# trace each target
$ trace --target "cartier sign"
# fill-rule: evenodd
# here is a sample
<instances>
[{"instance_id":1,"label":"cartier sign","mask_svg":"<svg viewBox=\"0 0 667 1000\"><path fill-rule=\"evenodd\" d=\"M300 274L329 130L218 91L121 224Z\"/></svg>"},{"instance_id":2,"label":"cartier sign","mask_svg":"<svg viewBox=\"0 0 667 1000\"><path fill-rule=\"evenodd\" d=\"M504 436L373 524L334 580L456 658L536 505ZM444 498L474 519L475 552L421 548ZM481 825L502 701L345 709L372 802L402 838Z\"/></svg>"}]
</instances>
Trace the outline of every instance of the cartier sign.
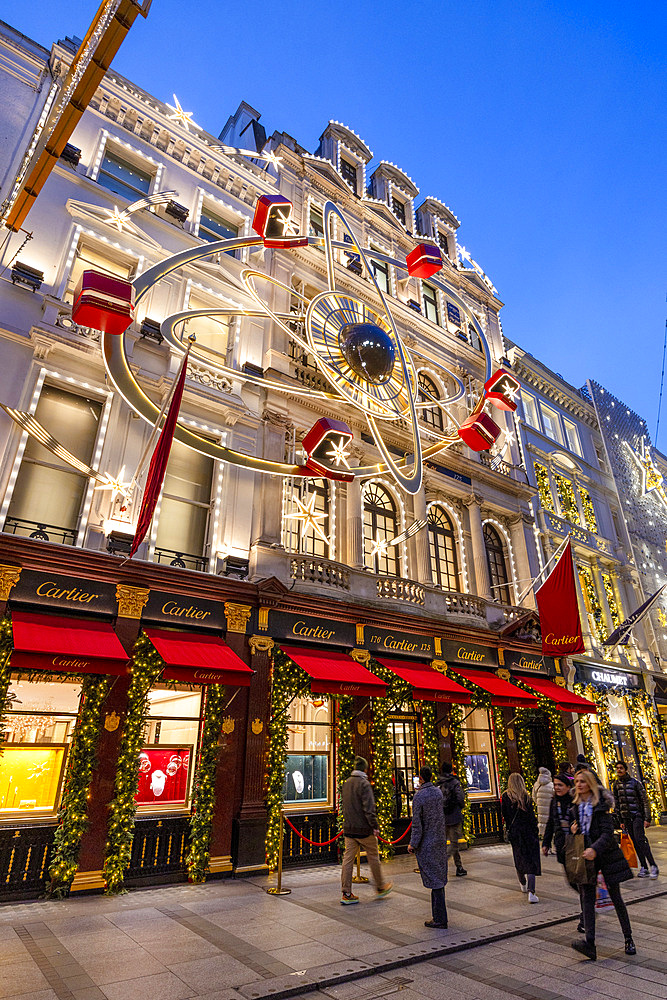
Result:
<instances>
[{"instance_id":1,"label":"cartier sign","mask_svg":"<svg viewBox=\"0 0 667 1000\"><path fill-rule=\"evenodd\" d=\"M363 625L363 643L359 644L369 650L408 657L416 657L424 659L431 659L435 657L435 645L433 637L392 630L381 629L371 625Z\"/></svg>"},{"instance_id":2,"label":"cartier sign","mask_svg":"<svg viewBox=\"0 0 667 1000\"><path fill-rule=\"evenodd\" d=\"M175 627L192 627L218 630L225 630L226 624L223 603L171 592L151 591L143 612L142 621L157 622Z\"/></svg>"},{"instance_id":3,"label":"cartier sign","mask_svg":"<svg viewBox=\"0 0 667 1000\"><path fill-rule=\"evenodd\" d=\"M279 639L287 639L314 644L326 644L338 646L351 647L355 646L355 624L324 618L271 611L269 615L269 624L268 633L271 637Z\"/></svg>"},{"instance_id":4,"label":"cartier sign","mask_svg":"<svg viewBox=\"0 0 667 1000\"><path fill-rule=\"evenodd\" d=\"M10 594L12 604L28 604L46 609L61 610L90 614L113 615L117 614L117 604L115 592L115 585L93 580L55 574L24 570Z\"/></svg>"},{"instance_id":5,"label":"cartier sign","mask_svg":"<svg viewBox=\"0 0 667 1000\"><path fill-rule=\"evenodd\" d=\"M497 666L497 649L469 643L443 639L441 644L442 652L442 658L446 661L456 662L470 666L483 665Z\"/></svg>"},{"instance_id":6,"label":"cartier sign","mask_svg":"<svg viewBox=\"0 0 667 1000\"><path fill-rule=\"evenodd\" d=\"M532 673L538 673L551 675L555 675L555 663L552 657L543 657L539 654L531 654L508 650L504 650L504 665L516 671L524 671Z\"/></svg>"}]
</instances>

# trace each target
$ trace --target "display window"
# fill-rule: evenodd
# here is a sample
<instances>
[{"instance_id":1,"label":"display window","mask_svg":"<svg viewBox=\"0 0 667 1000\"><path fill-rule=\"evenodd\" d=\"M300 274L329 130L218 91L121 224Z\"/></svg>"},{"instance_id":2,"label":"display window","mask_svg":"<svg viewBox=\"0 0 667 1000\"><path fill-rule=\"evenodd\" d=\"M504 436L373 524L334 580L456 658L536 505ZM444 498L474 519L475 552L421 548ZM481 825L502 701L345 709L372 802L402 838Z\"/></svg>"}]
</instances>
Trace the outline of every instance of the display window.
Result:
<instances>
[{"instance_id":1,"label":"display window","mask_svg":"<svg viewBox=\"0 0 667 1000\"><path fill-rule=\"evenodd\" d=\"M295 697L288 708L289 719L287 729L288 740L283 791L283 799L286 806L295 810L304 804L326 807L331 806L333 785L332 724L333 702L323 697Z\"/></svg>"},{"instance_id":2,"label":"display window","mask_svg":"<svg viewBox=\"0 0 667 1000\"><path fill-rule=\"evenodd\" d=\"M489 711L485 709L474 709L463 723L462 728L465 746L465 774L468 795L474 800L497 796L497 787L494 743Z\"/></svg>"},{"instance_id":3,"label":"display window","mask_svg":"<svg viewBox=\"0 0 667 1000\"><path fill-rule=\"evenodd\" d=\"M15 678L11 681L7 697L7 705L2 726L2 752L0 756L0 819L23 818L27 815L46 817L54 815L58 809L68 750L78 713L81 690L81 683L58 679L34 682Z\"/></svg>"},{"instance_id":4,"label":"display window","mask_svg":"<svg viewBox=\"0 0 667 1000\"><path fill-rule=\"evenodd\" d=\"M389 715L388 720L388 734L392 748L394 764L392 779L394 790L394 818L412 817L412 800L415 792L419 785L419 770L420 766L417 731L417 716L413 714Z\"/></svg>"},{"instance_id":5,"label":"display window","mask_svg":"<svg viewBox=\"0 0 667 1000\"><path fill-rule=\"evenodd\" d=\"M189 688L169 688L156 685L149 693L149 702L144 739L144 746L139 758L139 783L135 798L139 812L154 812L188 809L191 801L194 766L200 731L202 695L200 691L194 691Z\"/></svg>"}]
</instances>

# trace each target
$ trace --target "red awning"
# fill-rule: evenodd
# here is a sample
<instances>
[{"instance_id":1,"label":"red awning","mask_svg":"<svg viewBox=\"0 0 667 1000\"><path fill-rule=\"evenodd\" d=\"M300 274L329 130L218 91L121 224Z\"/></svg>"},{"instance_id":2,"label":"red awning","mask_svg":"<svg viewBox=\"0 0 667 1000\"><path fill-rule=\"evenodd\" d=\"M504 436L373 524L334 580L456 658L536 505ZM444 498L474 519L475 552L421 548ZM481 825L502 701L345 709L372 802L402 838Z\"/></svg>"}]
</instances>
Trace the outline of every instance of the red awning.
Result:
<instances>
[{"instance_id":1,"label":"red awning","mask_svg":"<svg viewBox=\"0 0 667 1000\"><path fill-rule=\"evenodd\" d=\"M14 647L11 662L11 667L18 670L63 671L73 673L126 674L129 657L110 623L24 612L14 610L12 616Z\"/></svg>"},{"instance_id":2,"label":"red awning","mask_svg":"<svg viewBox=\"0 0 667 1000\"><path fill-rule=\"evenodd\" d=\"M583 714L584 713L596 713L597 709L594 703L573 693L558 685L548 678L531 676L521 678L526 685L539 694L547 697L553 701L560 710Z\"/></svg>"},{"instance_id":3,"label":"red awning","mask_svg":"<svg viewBox=\"0 0 667 1000\"><path fill-rule=\"evenodd\" d=\"M537 705L537 698L499 677L494 673L460 667L456 665L451 668L457 673L491 695L491 704L495 707L529 707Z\"/></svg>"},{"instance_id":4,"label":"red awning","mask_svg":"<svg viewBox=\"0 0 667 1000\"><path fill-rule=\"evenodd\" d=\"M382 697L386 692L386 684L364 667L346 654L338 651L314 649L303 647L281 645L281 650L311 677L311 693L317 693Z\"/></svg>"},{"instance_id":5,"label":"red awning","mask_svg":"<svg viewBox=\"0 0 667 1000\"><path fill-rule=\"evenodd\" d=\"M443 674L421 663L376 657L377 661L412 686L412 694L415 699L460 704L471 704L471 693L462 686Z\"/></svg>"},{"instance_id":6,"label":"red awning","mask_svg":"<svg viewBox=\"0 0 667 1000\"><path fill-rule=\"evenodd\" d=\"M165 663L164 679L196 684L224 684L232 686L249 686L253 671L229 647L220 637L188 633L179 631L145 628L145 633Z\"/></svg>"}]
</instances>

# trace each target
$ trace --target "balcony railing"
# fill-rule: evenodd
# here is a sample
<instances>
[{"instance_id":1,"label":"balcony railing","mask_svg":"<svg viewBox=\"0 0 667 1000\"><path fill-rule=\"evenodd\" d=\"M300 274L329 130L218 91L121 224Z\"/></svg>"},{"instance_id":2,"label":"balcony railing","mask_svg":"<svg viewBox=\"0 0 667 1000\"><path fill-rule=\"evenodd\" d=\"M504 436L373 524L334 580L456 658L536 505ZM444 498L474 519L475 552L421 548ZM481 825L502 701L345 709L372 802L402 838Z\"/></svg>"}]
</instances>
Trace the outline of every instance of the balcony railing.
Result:
<instances>
[{"instance_id":1,"label":"balcony railing","mask_svg":"<svg viewBox=\"0 0 667 1000\"><path fill-rule=\"evenodd\" d=\"M577 524L571 522L550 511L539 509L538 514L538 521L543 530L551 530L557 534L564 537L569 534L576 540L592 548L609 555L614 555L614 548L611 541L600 536Z\"/></svg>"},{"instance_id":2,"label":"balcony railing","mask_svg":"<svg viewBox=\"0 0 667 1000\"><path fill-rule=\"evenodd\" d=\"M172 567L195 570L202 572L207 572L209 567L209 558L187 553L156 547L154 555L154 561L161 564L166 564Z\"/></svg>"},{"instance_id":3,"label":"balcony railing","mask_svg":"<svg viewBox=\"0 0 667 1000\"><path fill-rule=\"evenodd\" d=\"M377 578L377 596L380 598L399 600L422 606L425 602L425 591L422 585L413 581L398 578L384 577Z\"/></svg>"},{"instance_id":4,"label":"balcony railing","mask_svg":"<svg viewBox=\"0 0 667 1000\"><path fill-rule=\"evenodd\" d=\"M53 542L63 544L76 545L77 530L51 524L12 517L7 517L3 531L9 533L42 541Z\"/></svg>"},{"instance_id":5,"label":"balcony railing","mask_svg":"<svg viewBox=\"0 0 667 1000\"><path fill-rule=\"evenodd\" d=\"M472 595L455 592L442 592L442 596L445 601L447 613L451 614L466 615L480 620L480 622L486 622L486 602L482 599Z\"/></svg>"},{"instance_id":6,"label":"balcony railing","mask_svg":"<svg viewBox=\"0 0 667 1000\"><path fill-rule=\"evenodd\" d=\"M517 482L528 485L529 481L526 472L522 467L510 464L498 456L493 457L483 452L479 453L480 462L488 468Z\"/></svg>"},{"instance_id":7,"label":"balcony railing","mask_svg":"<svg viewBox=\"0 0 667 1000\"><path fill-rule=\"evenodd\" d=\"M350 591L350 575L349 568L338 563L319 557L303 555L293 555L290 561L290 573L291 579Z\"/></svg>"}]
</instances>

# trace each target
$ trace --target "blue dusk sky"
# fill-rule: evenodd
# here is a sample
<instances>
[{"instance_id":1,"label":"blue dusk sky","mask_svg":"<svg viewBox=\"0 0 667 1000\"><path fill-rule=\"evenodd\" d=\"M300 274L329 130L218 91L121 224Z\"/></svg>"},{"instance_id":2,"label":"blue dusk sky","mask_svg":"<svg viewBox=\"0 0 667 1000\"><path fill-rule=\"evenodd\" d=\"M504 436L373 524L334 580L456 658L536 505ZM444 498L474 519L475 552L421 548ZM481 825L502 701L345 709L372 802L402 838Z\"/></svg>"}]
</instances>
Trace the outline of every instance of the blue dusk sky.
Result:
<instances>
[{"instance_id":1,"label":"blue dusk sky","mask_svg":"<svg viewBox=\"0 0 667 1000\"><path fill-rule=\"evenodd\" d=\"M459 239L494 282L505 305L501 314L505 334L576 386L592 376L646 418L654 436L667 305L665 176L667 3L661 2L496 2L348 2L200 3L154 0L147 20L138 18L113 63L115 69L158 98L171 102L173 93L198 124L216 136L241 99L260 111L267 134L283 129L312 152L329 118L343 122L359 134L380 159L392 161L413 178L423 196L433 195L446 203L460 220ZM1 16L46 47L65 34L83 36L96 10L95 0L26 0ZM667 396L658 443L667 451Z\"/></svg>"}]
</instances>

